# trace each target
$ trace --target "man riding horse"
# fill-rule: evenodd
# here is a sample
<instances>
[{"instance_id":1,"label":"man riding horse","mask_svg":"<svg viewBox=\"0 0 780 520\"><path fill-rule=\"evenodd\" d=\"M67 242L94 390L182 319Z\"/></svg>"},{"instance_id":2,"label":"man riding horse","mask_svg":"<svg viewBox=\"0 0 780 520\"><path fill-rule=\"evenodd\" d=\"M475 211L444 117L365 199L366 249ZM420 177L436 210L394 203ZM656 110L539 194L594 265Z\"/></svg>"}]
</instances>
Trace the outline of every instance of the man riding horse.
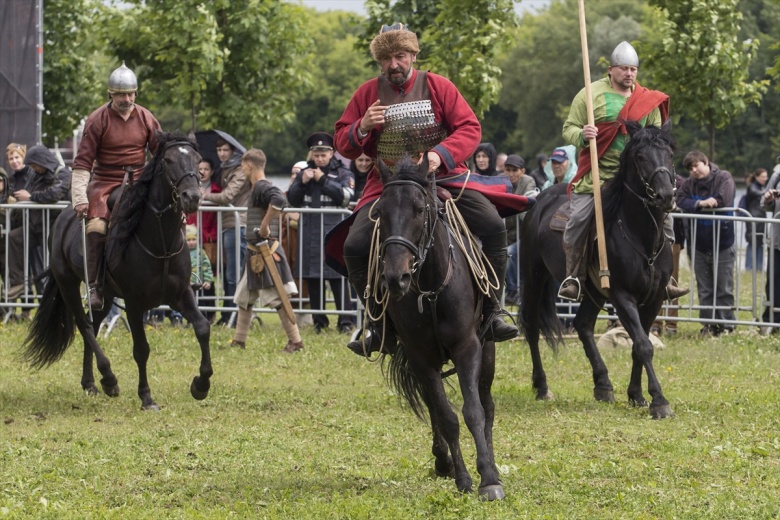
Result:
<instances>
[{"instance_id":1,"label":"man riding horse","mask_svg":"<svg viewBox=\"0 0 780 520\"><path fill-rule=\"evenodd\" d=\"M622 122L637 121L641 126L651 125L659 127L668 117L669 96L664 93L647 89L639 85L636 79L639 63L637 52L629 43L623 41L613 50L607 76L591 84L595 125L588 124L584 87L572 101L568 117L563 126L563 136L566 142L580 148L578 172L570 185L571 207L572 211L563 235L563 244L566 255L566 277L561 285L558 297L577 302L581 297L581 281L585 275L583 260L594 211L593 186L588 140L596 139L599 159L598 164L601 185L614 177L618 170L620 157L629 137ZM677 287L673 279L667 286L667 299L673 300L687 294L690 290ZM675 242L671 216L667 214L664 224L664 234L670 243Z\"/></svg>"},{"instance_id":2,"label":"man riding horse","mask_svg":"<svg viewBox=\"0 0 780 520\"><path fill-rule=\"evenodd\" d=\"M353 95L342 116L335 124L335 146L342 155L354 160L364 153L374 159L379 158L390 164L408 155L417 160L426 152L429 165L429 172L458 199L457 206L472 233L481 238L483 251L498 279L499 288L483 300L483 314L487 340L504 341L518 336L517 328L501 320L500 298L505 276L507 257L507 236L504 222L494 203L508 216L524 209L525 199L511 194L511 187L505 178L484 177L471 173L466 189L461 192L464 173L468 172L465 162L480 143L481 127L473 111L454 85L448 79L432 73L416 70L413 65L420 50L416 34L402 24L383 27L370 44L371 54L381 67L381 75L364 83ZM380 196L383 186L376 167L369 173L362 197L350 219L331 233L326 254L329 264L343 272L345 265L350 280L362 300L367 283L369 246L374 223L369 217L371 202ZM373 333L364 350L362 343L353 341L348 347L360 355L380 350L382 334ZM391 352L396 342L392 324L387 324L384 331L385 345ZM350 224L346 240L343 235ZM343 252L339 247L343 240Z\"/></svg>"},{"instance_id":3,"label":"man riding horse","mask_svg":"<svg viewBox=\"0 0 780 520\"><path fill-rule=\"evenodd\" d=\"M95 310L103 309L102 280L103 264L106 236L110 214L108 200L111 193L121 185L127 175L131 181L138 178L144 168L147 150L153 154L157 146L155 132L161 128L159 123L149 110L135 103L138 88L136 75L124 63L112 72L108 81L108 91L110 102L95 110L87 119L73 167L72 186L72 204L79 218L87 218L86 227L88 283L90 294L90 307Z\"/></svg>"}]
</instances>

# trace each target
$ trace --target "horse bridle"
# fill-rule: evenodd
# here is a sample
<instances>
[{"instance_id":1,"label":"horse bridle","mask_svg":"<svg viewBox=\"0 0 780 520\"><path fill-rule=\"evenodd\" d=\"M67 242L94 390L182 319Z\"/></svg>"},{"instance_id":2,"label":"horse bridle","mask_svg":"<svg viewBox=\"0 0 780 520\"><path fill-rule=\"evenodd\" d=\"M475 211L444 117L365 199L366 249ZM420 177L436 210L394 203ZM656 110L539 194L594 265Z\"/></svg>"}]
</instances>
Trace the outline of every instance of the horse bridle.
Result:
<instances>
[{"instance_id":1,"label":"horse bridle","mask_svg":"<svg viewBox=\"0 0 780 520\"><path fill-rule=\"evenodd\" d=\"M384 257L385 251L388 246L394 244L399 244L405 247L412 253L414 260L411 270L411 274L415 274L424 263L428 253L433 244L435 228L439 219L435 216L435 200L427 193L426 188L419 183L411 180L396 180L388 182L384 185L384 189L395 186L410 185L415 187L421 190L426 200L423 230L420 236L417 244L400 235L395 235L385 238L382 242L380 250L380 257Z\"/></svg>"},{"instance_id":2,"label":"horse bridle","mask_svg":"<svg viewBox=\"0 0 780 520\"><path fill-rule=\"evenodd\" d=\"M167 260L179 254L183 250L185 242L183 229L181 233L183 240L182 240L178 251L174 252L168 250L167 243L161 219L168 211L181 212L180 204L179 187L182 182L189 177L194 177L197 181L197 175L191 171L186 172L174 183L166 173L166 169L164 156L167 151L174 146L187 146L191 148L195 151L195 145L189 141L181 140L166 143L161 153L161 157L160 164L154 174L163 176L172 192L171 197L171 201L168 205L161 209L156 208L152 202L147 199L147 205L157 218L161 239L165 251L162 255L158 255L149 250L141 241L137 233L135 235L136 240L143 250L153 258L166 260L166 273L167 271ZM170 245L173 246L174 242L173 240Z\"/></svg>"}]
</instances>

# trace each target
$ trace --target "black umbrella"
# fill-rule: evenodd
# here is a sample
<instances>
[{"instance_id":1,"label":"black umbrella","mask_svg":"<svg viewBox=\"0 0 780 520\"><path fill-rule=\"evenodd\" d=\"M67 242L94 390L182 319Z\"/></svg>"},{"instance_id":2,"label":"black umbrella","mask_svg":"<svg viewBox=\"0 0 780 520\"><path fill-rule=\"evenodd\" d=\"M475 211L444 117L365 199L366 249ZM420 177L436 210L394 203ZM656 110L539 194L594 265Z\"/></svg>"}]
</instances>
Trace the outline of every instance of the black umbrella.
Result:
<instances>
[{"instance_id":1,"label":"black umbrella","mask_svg":"<svg viewBox=\"0 0 780 520\"><path fill-rule=\"evenodd\" d=\"M223 131L215 130L196 131L195 135L201 156L205 158L209 158L215 166L214 177L217 181L221 172L221 162L216 152L217 144L217 139L221 138L225 141L231 144L236 151L241 154L246 153L246 148L231 135Z\"/></svg>"}]
</instances>

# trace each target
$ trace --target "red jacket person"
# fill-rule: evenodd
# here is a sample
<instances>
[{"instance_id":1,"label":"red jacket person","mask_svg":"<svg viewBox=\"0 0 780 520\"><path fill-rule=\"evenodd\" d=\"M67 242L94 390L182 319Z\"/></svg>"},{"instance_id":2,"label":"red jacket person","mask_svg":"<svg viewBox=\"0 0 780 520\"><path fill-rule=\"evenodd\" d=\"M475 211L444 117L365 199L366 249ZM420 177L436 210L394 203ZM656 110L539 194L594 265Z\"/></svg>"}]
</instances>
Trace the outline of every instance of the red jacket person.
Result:
<instances>
[{"instance_id":1,"label":"red jacket person","mask_svg":"<svg viewBox=\"0 0 780 520\"><path fill-rule=\"evenodd\" d=\"M402 24L383 27L370 46L372 56L381 65L382 75L363 83L353 95L342 116L335 124L335 147L342 155L353 160L363 154L391 163L406 155L418 157L427 152L431 175L436 175L438 185L452 190L456 195L465 180L466 162L481 141L481 127L473 111L453 83L439 75L414 69L419 47L416 35ZM457 205L471 231L481 239L484 252L503 285L507 258L506 228L497 207L507 215L524 209L528 199L511 194L511 186L506 177L483 177L472 173ZM331 234L326 252L330 266L342 263L347 268L349 279L362 299L367 282L369 245L373 223L368 217L370 203L380 195L383 187L375 167L368 175L362 197L352 217ZM490 325L486 337L498 341L514 338L518 333L517 328L500 319L498 301L502 288L486 300L483 309L484 318ZM386 347L395 344L394 333L391 325L384 330ZM367 344L367 352L378 350L381 343L378 333ZM349 347L357 353L364 354L362 344L353 341ZM335 245L343 241L343 259ZM349 231L346 239L341 235L348 226Z\"/></svg>"}]
</instances>

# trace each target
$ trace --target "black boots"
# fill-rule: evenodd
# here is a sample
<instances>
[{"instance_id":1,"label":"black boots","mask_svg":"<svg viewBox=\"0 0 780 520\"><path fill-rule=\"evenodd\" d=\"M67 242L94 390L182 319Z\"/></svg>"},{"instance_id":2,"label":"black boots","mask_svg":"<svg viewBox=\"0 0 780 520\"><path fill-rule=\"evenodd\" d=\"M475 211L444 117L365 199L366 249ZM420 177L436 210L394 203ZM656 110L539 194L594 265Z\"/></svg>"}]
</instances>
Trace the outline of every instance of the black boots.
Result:
<instances>
[{"instance_id":1,"label":"black boots","mask_svg":"<svg viewBox=\"0 0 780 520\"><path fill-rule=\"evenodd\" d=\"M102 275L104 255L106 236L100 233L93 232L86 235L87 247L87 269L90 304L91 310L101 310L104 305L102 290Z\"/></svg>"},{"instance_id":2,"label":"black boots","mask_svg":"<svg viewBox=\"0 0 780 520\"><path fill-rule=\"evenodd\" d=\"M499 299L505 285L505 280L507 264L506 231L483 238L482 243L483 251L497 277L499 287L496 292L487 295L483 301L483 327L487 327L484 339L490 341L500 342L515 338L520 334L516 326L504 322L500 315L508 313L500 308Z\"/></svg>"}]
</instances>

